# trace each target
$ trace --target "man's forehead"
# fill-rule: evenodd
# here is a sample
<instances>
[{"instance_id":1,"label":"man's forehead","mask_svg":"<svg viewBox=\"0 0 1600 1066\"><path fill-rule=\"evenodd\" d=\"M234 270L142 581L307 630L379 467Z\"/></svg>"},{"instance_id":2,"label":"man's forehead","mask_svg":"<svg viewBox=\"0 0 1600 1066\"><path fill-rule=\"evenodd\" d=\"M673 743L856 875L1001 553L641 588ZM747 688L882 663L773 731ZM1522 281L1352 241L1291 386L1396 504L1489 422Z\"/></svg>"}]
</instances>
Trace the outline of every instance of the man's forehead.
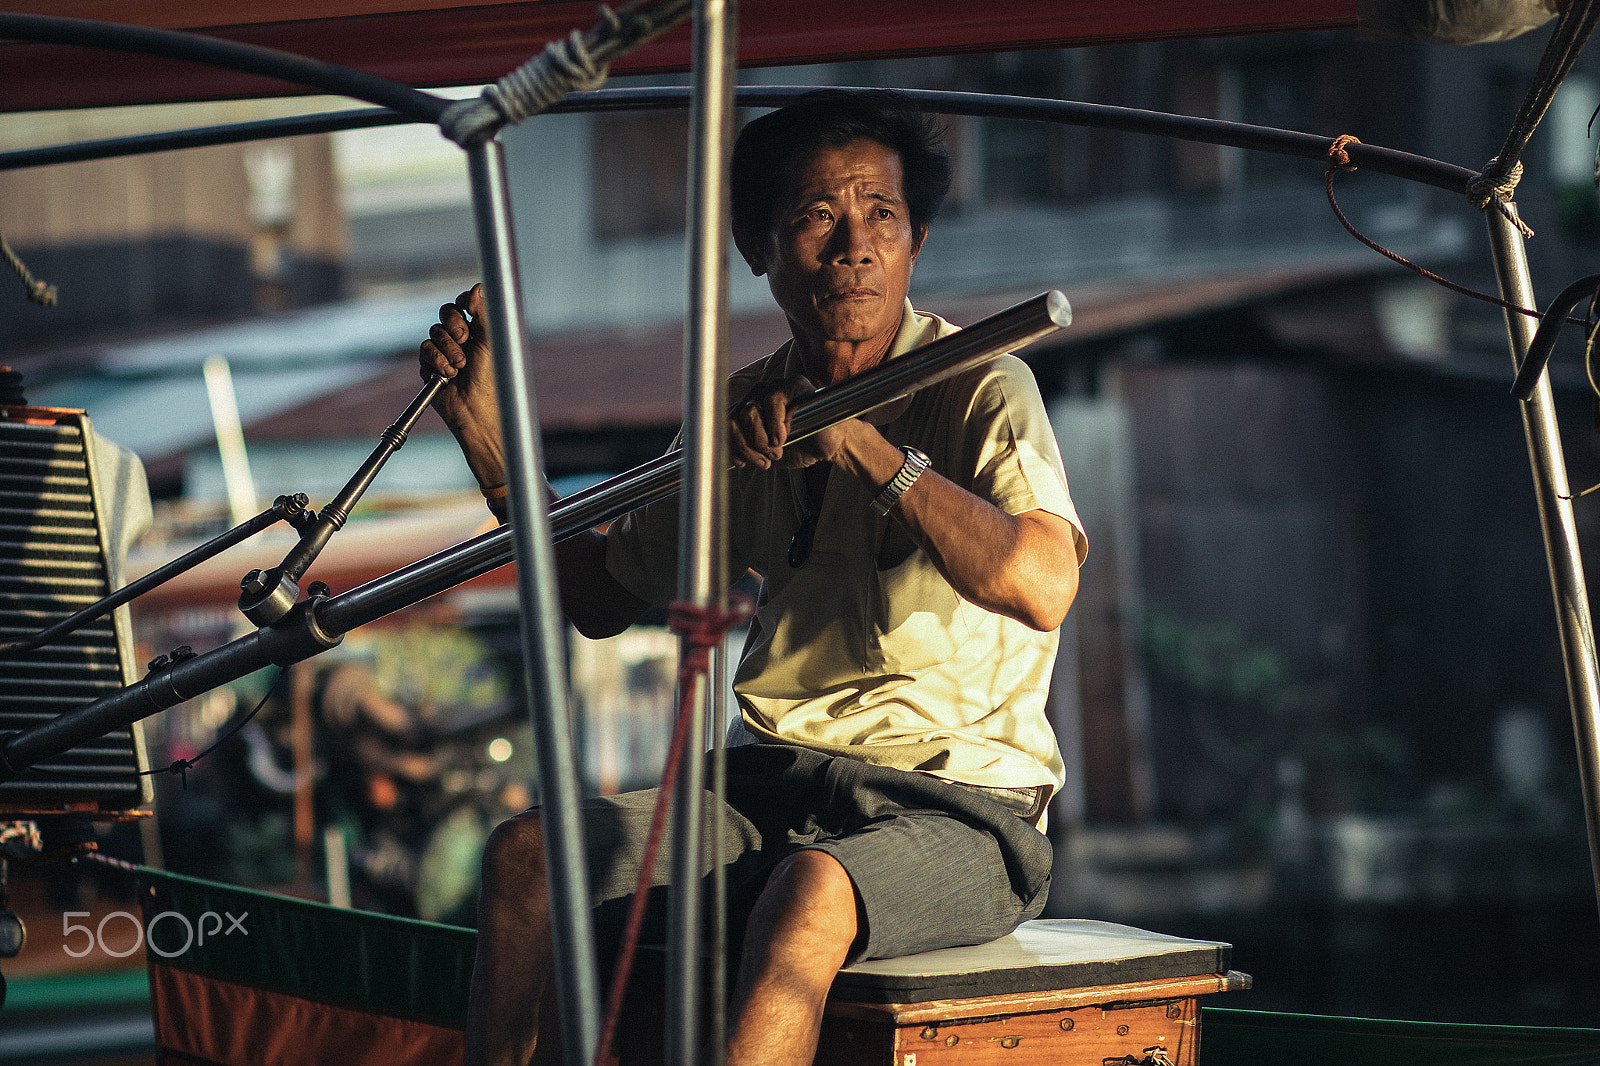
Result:
<instances>
[{"instance_id":1,"label":"man's forehead","mask_svg":"<svg viewBox=\"0 0 1600 1066\"><path fill-rule=\"evenodd\" d=\"M871 140L861 139L838 146L821 146L793 157L784 180L785 191L789 200L811 199L836 195L850 188L864 186L864 195L880 199L900 200L904 198L902 161L897 150Z\"/></svg>"}]
</instances>

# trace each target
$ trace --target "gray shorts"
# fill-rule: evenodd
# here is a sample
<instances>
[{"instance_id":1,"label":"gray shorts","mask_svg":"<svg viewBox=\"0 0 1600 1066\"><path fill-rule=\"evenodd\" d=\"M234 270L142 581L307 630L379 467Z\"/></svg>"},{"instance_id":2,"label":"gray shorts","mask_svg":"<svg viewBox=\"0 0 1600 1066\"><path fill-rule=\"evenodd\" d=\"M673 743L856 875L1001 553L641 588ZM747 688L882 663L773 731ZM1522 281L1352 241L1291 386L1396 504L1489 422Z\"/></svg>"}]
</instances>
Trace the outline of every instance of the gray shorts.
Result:
<instances>
[{"instance_id":1,"label":"gray shorts","mask_svg":"<svg viewBox=\"0 0 1600 1066\"><path fill-rule=\"evenodd\" d=\"M1048 895L1051 857L1049 841L1030 824L1039 814L1034 790L978 789L945 782L926 774L901 771L782 745L751 745L728 750L726 802L713 814L728 875L730 948L736 955L748 915L774 867L791 853L808 849L825 850L845 867L864 906L867 934L851 962L984 942L1003 936L1041 911ZM648 790L585 801L585 825L601 955L612 955L634 886L657 791ZM663 936L668 862L664 845L656 867L646 938ZM708 900L712 863L709 839L700 861Z\"/></svg>"}]
</instances>

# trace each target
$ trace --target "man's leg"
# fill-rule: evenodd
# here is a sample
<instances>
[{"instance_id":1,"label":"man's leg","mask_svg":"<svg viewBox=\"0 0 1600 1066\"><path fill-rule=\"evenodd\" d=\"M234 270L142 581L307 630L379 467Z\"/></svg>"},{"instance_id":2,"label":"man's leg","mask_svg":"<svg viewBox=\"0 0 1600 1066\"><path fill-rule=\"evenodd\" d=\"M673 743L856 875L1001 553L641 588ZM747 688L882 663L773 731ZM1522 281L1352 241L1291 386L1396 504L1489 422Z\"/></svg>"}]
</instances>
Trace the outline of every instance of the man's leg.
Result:
<instances>
[{"instance_id":1,"label":"man's leg","mask_svg":"<svg viewBox=\"0 0 1600 1066\"><path fill-rule=\"evenodd\" d=\"M527 812L496 826L484 848L479 908L479 934L470 990L466 1031L466 1061L469 1066L526 1066L536 1044L541 1010L548 1012L548 991L553 984L546 874L541 824L538 812Z\"/></svg>"},{"instance_id":2,"label":"man's leg","mask_svg":"<svg viewBox=\"0 0 1600 1066\"><path fill-rule=\"evenodd\" d=\"M732 1007L732 1026L726 1066L812 1066L824 1007L831 984L863 926L857 893L843 866L825 851L807 850L795 853L778 865L760 896L750 917Z\"/></svg>"}]
</instances>

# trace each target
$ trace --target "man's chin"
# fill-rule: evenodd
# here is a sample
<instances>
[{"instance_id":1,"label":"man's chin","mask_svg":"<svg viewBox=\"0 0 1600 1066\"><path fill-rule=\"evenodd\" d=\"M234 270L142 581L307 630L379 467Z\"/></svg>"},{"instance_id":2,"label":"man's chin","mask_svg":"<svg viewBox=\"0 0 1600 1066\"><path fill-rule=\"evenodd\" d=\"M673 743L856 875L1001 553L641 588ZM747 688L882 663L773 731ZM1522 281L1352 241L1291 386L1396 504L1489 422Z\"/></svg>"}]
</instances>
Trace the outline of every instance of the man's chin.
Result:
<instances>
[{"instance_id":1,"label":"man's chin","mask_svg":"<svg viewBox=\"0 0 1600 1066\"><path fill-rule=\"evenodd\" d=\"M891 321L885 316L852 315L848 316L829 316L820 323L819 335L827 342L838 343L863 344L882 337L886 334L892 335L899 328L900 318L897 314Z\"/></svg>"}]
</instances>

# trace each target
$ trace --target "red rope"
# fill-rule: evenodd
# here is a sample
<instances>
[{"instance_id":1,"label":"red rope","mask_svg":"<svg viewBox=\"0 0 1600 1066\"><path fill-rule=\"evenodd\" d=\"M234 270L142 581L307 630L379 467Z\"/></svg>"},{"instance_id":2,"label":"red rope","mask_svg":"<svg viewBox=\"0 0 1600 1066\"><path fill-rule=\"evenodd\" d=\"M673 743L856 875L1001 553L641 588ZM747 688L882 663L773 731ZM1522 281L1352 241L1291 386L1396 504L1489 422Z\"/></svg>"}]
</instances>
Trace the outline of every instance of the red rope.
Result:
<instances>
[{"instance_id":1,"label":"red rope","mask_svg":"<svg viewBox=\"0 0 1600 1066\"><path fill-rule=\"evenodd\" d=\"M1358 168L1349 161L1347 145L1360 143L1358 138L1350 135L1341 135L1333 140L1329 149L1330 164L1326 174L1325 185L1328 202L1338 220L1348 232L1360 242L1402 266L1457 293L1498 306L1509 311L1537 319L1541 316L1537 310L1521 307L1503 299L1455 283L1414 263L1375 242L1357 230L1342 211L1334 195L1333 183L1336 173L1353 171ZM1579 325L1588 325L1586 320L1568 317L1565 321Z\"/></svg>"},{"instance_id":2,"label":"red rope","mask_svg":"<svg viewBox=\"0 0 1600 1066\"><path fill-rule=\"evenodd\" d=\"M662 837L689 730L697 687L693 682L710 672L710 650L721 646L728 632L749 617L753 606L746 597L732 597L727 608L705 607L678 600L670 606L669 627L684 638L685 649L680 657L677 716L635 888L623 932L623 938L607 1001L607 1008L595 1054L595 1066L602 1066L614 1036L632 967Z\"/></svg>"}]
</instances>

